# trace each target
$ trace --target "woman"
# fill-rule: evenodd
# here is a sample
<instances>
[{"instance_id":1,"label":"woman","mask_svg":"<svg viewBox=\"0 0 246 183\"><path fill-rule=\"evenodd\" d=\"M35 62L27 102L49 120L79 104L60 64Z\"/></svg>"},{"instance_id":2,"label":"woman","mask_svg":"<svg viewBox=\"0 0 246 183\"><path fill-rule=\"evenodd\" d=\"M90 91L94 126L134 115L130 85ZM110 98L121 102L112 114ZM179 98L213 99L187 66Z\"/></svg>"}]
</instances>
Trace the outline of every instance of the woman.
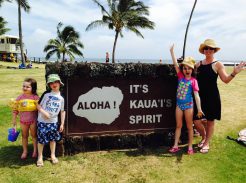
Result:
<instances>
[{"instance_id":1,"label":"woman","mask_svg":"<svg viewBox=\"0 0 246 183\"><path fill-rule=\"evenodd\" d=\"M205 55L205 59L196 64L197 72L197 77L199 88L199 92L201 100L201 105L207 121L206 128L201 120L194 117L195 121L194 121L196 129L198 130L202 137L202 141L197 146L201 148L200 151L202 153L208 153L209 149L209 142L213 134L214 128L215 120L221 120L221 104L219 91L217 85L217 77L219 76L221 80L225 83L229 83L235 76L243 70L245 70L244 66L246 65L246 62L242 62L234 68L232 74L227 74L224 65L219 61L214 58L214 54L220 50L220 49L216 44L214 40L210 39L206 39L199 47L199 52Z\"/></svg>"}]
</instances>

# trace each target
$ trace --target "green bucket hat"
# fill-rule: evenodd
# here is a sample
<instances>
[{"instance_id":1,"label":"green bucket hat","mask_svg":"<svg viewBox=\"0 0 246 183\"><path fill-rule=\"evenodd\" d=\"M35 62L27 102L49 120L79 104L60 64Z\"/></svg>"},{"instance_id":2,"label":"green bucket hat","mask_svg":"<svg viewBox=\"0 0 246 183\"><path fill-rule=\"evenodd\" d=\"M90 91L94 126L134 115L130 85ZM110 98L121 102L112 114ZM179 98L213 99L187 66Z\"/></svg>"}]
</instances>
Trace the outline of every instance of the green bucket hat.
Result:
<instances>
[{"instance_id":1,"label":"green bucket hat","mask_svg":"<svg viewBox=\"0 0 246 183\"><path fill-rule=\"evenodd\" d=\"M48 77L47 81L47 85L50 83L57 81L59 81L61 85L61 86L65 86L64 85L61 80L58 74L50 74Z\"/></svg>"}]
</instances>

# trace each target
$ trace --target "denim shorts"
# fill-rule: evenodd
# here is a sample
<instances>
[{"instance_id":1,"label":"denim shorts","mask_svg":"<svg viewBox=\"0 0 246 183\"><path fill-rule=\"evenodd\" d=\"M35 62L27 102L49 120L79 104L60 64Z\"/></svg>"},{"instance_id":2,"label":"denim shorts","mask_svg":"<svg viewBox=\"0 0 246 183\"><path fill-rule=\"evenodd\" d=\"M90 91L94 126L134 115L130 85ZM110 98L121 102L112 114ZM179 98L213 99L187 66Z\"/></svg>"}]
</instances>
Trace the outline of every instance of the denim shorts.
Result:
<instances>
[{"instance_id":1,"label":"denim shorts","mask_svg":"<svg viewBox=\"0 0 246 183\"><path fill-rule=\"evenodd\" d=\"M47 144L51 141L60 141L61 139L61 135L58 130L58 123L50 123L38 122L37 127L38 142L41 144Z\"/></svg>"}]
</instances>

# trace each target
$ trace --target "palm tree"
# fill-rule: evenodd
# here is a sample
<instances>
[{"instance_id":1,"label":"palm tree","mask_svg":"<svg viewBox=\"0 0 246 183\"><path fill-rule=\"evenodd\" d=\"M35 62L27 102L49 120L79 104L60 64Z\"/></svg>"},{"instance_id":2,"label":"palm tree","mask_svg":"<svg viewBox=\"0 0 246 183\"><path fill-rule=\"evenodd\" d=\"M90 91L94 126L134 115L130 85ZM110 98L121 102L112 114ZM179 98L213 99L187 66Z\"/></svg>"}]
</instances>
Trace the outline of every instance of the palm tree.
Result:
<instances>
[{"instance_id":1,"label":"palm tree","mask_svg":"<svg viewBox=\"0 0 246 183\"><path fill-rule=\"evenodd\" d=\"M75 58L74 55L82 56L83 58L83 54L79 49L79 48L83 49L84 47L82 43L79 39L80 39L80 36L78 32L76 32L72 26L66 26L61 32L60 28L61 28L63 24L60 22L57 26L57 38L55 39L50 39L44 49L44 52L47 52L47 54L45 58L48 60L55 52L59 60L61 56L62 53L62 61L65 61L65 55L67 54L70 58L70 60L73 60Z\"/></svg>"},{"instance_id":2,"label":"palm tree","mask_svg":"<svg viewBox=\"0 0 246 183\"><path fill-rule=\"evenodd\" d=\"M21 8L23 8L25 12L29 13L30 11L30 7L27 0L16 0L16 1L18 4L18 19L19 35L19 39L21 54L21 59L22 65L25 65L25 60L23 48L23 42L22 29L21 14Z\"/></svg>"},{"instance_id":3,"label":"palm tree","mask_svg":"<svg viewBox=\"0 0 246 183\"><path fill-rule=\"evenodd\" d=\"M1 16L0 18L0 35L2 35L6 33L6 32L10 30L10 29L5 27L7 23Z\"/></svg>"},{"instance_id":4,"label":"palm tree","mask_svg":"<svg viewBox=\"0 0 246 183\"><path fill-rule=\"evenodd\" d=\"M86 31L87 31L99 26L106 26L110 29L114 30L115 32L115 36L113 48L112 59L112 63L115 63L115 50L117 41L119 34L122 38L123 36L122 32L124 28L133 32L138 36L144 38L143 36L138 29L139 28L143 28L154 29L154 22L150 21L146 16L150 15L149 14L149 10L148 12L149 7L145 6L143 2L139 1L131 0L107 0L108 7L108 11L98 0L91 0L93 1L99 6L102 12L102 19L100 20L96 20L92 22L87 26Z\"/></svg>"},{"instance_id":5,"label":"palm tree","mask_svg":"<svg viewBox=\"0 0 246 183\"><path fill-rule=\"evenodd\" d=\"M25 12L29 13L30 12L30 8L29 4L27 0L14 0L17 2L18 6L18 19L19 35L19 39L21 54L21 59L22 65L25 65L25 62L23 48L23 41L22 30L21 15L21 8L23 8ZM10 2L12 2L12 0L0 0L0 6L1 8L1 4L5 1Z\"/></svg>"},{"instance_id":6,"label":"palm tree","mask_svg":"<svg viewBox=\"0 0 246 183\"><path fill-rule=\"evenodd\" d=\"M5 27L7 23L2 16L1 18L0 16L0 35L2 35L9 31L10 29ZM1 6L4 1L11 2L11 0L0 0L0 8Z\"/></svg>"}]
</instances>

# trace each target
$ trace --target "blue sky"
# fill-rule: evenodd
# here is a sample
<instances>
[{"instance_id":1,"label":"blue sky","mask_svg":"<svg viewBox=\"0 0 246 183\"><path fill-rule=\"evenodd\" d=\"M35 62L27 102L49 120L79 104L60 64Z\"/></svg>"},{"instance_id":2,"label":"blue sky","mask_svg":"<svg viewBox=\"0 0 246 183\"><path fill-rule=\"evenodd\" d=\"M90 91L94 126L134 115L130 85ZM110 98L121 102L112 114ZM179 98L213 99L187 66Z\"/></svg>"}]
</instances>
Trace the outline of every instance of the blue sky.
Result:
<instances>
[{"instance_id":1,"label":"blue sky","mask_svg":"<svg viewBox=\"0 0 246 183\"><path fill-rule=\"evenodd\" d=\"M29 57L41 57L45 56L43 49L49 39L56 37L56 26L60 21L65 25L72 25L80 33L81 39L85 47L83 53L86 58L104 58L107 51L111 54L114 40L114 32L105 27L94 29L88 32L84 31L88 24L94 20L101 18L101 10L90 0L37 0L29 0L31 10L29 14L22 12L22 18L23 32L25 47L27 48ZM186 48L186 56L192 56L197 60L204 58L198 51L198 47L205 39L210 38L215 39L221 50L216 54L216 58L222 60L245 60L246 56L245 46L246 40L246 0L198 0L197 4L189 30ZM181 56L182 52L185 30L194 0L143 0L150 8L150 13L149 20L156 22L155 30L143 30L141 31L145 38L143 39L130 32L124 31L124 38L119 38L116 49L116 58L151 59L170 59L169 46L175 42L177 57ZM18 36L17 7L16 3L7 3L5 2L0 9L0 15L8 22L7 26L12 30L6 34ZM106 0L100 0L101 3L106 2Z\"/></svg>"}]
</instances>

